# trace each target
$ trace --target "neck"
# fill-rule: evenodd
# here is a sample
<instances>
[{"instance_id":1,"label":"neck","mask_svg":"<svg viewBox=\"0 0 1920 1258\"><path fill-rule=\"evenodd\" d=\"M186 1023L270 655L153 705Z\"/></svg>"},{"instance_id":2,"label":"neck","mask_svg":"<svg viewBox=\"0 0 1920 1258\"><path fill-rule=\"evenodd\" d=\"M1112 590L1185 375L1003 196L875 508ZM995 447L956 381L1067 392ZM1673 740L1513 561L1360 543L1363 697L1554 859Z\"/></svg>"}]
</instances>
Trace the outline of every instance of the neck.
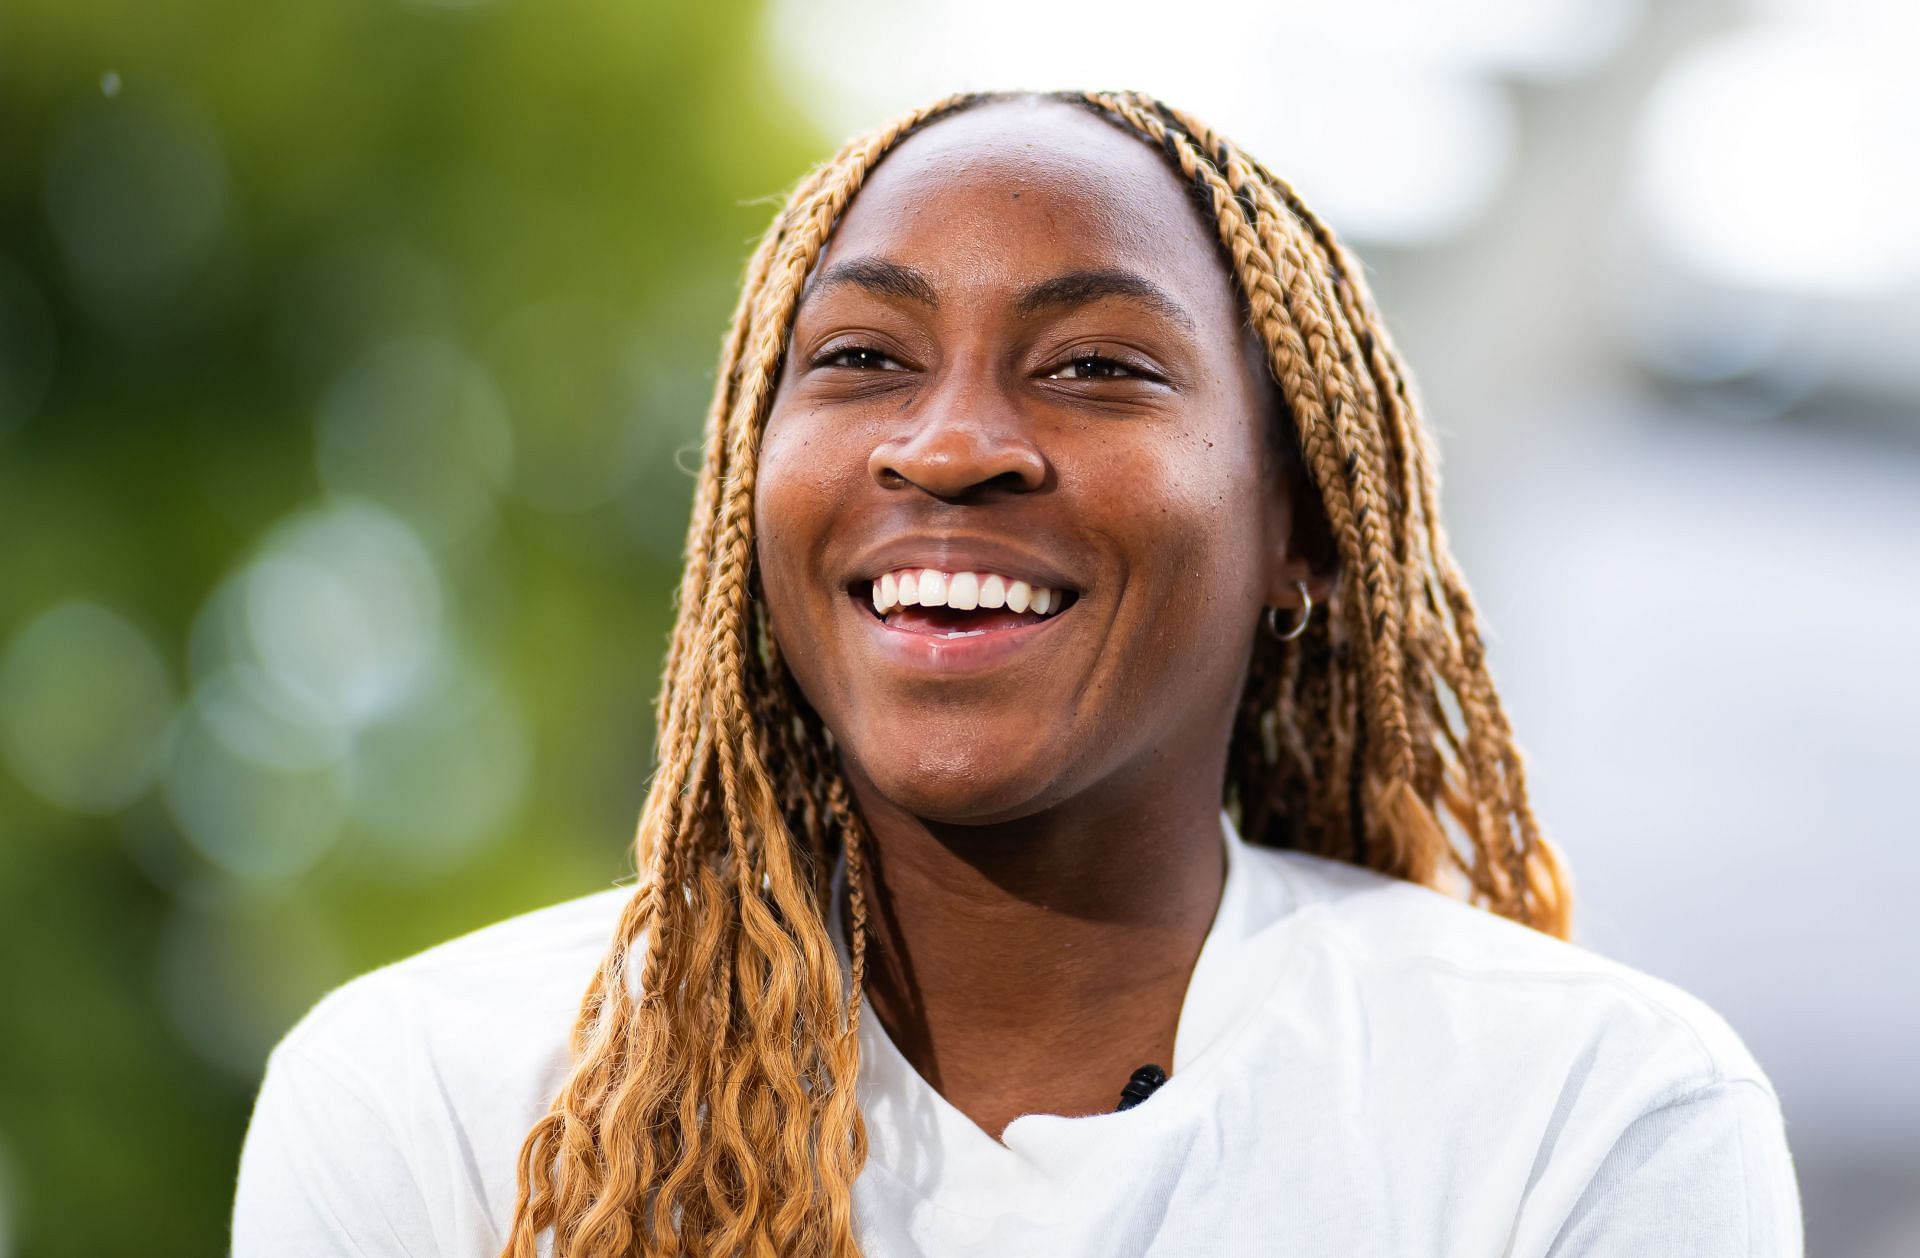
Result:
<instances>
[{"instance_id":1,"label":"neck","mask_svg":"<svg viewBox=\"0 0 1920 1258\"><path fill-rule=\"evenodd\" d=\"M866 1002L899 1049L928 1083L995 1137L1021 1112L1087 1113L1111 1110L1132 1069L1151 1061L1171 1070L1174 1034L1191 972L1220 900L1224 871L1218 792L1171 789L1163 782L1091 803L1080 801L1004 824L965 826L930 822L893 808L856 773L849 774L870 832Z\"/></svg>"}]
</instances>

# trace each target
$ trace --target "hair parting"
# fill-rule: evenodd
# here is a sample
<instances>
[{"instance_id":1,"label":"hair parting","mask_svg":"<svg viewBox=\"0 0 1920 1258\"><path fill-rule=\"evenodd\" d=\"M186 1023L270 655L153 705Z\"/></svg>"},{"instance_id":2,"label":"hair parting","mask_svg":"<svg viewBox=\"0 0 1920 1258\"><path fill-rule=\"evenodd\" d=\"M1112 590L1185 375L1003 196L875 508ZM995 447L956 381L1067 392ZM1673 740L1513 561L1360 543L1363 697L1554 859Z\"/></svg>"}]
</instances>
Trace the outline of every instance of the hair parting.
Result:
<instances>
[{"instance_id":1,"label":"hair parting","mask_svg":"<svg viewBox=\"0 0 1920 1258\"><path fill-rule=\"evenodd\" d=\"M997 96L961 95L937 102L854 140L801 181L752 255L720 360L657 712L657 763L634 840L640 881L580 1007L564 1084L519 1151L517 1201L501 1258L535 1258L548 1231L554 1258L857 1256L851 1197L867 1148L855 1091L868 913L870 843L826 731L784 666L754 584L752 510L759 446L799 295L835 226L872 168L903 139L936 120ZM1522 758L1488 670L1480 620L1440 524L1438 464L1409 378L1379 318L1359 266L1288 185L1198 120L1139 93L1059 94L1151 145L1181 174L1210 222L1266 355L1302 460L1337 545L1340 573L1326 612L1288 643L1256 634L1221 797L1248 842L1314 852L1453 891L1491 911L1565 938L1570 928L1566 875L1530 809ZM846 866L849 979L827 925L836 862Z\"/></svg>"}]
</instances>

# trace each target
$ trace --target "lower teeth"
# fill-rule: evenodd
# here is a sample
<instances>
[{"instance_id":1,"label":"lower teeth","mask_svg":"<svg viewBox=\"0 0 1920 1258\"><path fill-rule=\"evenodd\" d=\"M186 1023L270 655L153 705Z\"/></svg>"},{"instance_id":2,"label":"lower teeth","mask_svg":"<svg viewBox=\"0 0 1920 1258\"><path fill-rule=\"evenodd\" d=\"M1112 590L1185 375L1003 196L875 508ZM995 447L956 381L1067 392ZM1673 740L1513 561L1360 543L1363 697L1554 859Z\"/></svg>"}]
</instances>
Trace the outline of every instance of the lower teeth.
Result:
<instances>
[{"instance_id":1,"label":"lower teeth","mask_svg":"<svg viewBox=\"0 0 1920 1258\"><path fill-rule=\"evenodd\" d=\"M983 635L987 631L983 630L960 631L956 630L947 632L941 635L944 638L948 639Z\"/></svg>"}]
</instances>

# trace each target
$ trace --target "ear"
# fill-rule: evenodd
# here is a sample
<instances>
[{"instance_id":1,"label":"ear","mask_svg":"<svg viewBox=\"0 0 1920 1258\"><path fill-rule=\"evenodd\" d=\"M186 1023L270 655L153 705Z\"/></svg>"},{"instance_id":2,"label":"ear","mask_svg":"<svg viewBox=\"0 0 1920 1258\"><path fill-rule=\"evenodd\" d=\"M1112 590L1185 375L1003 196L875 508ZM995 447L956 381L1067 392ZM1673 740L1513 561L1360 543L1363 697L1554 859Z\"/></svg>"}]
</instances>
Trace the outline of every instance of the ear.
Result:
<instances>
[{"instance_id":1,"label":"ear","mask_svg":"<svg viewBox=\"0 0 1920 1258\"><path fill-rule=\"evenodd\" d=\"M1337 586L1340 573L1339 554L1318 492L1311 482L1297 451L1282 452L1280 473L1269 478L1267 561L1263 599L1265 606L1297 609L1302 605L1297 583L1304 582L1315 604L1324 606Z\"/></svg>"}]
</instances>

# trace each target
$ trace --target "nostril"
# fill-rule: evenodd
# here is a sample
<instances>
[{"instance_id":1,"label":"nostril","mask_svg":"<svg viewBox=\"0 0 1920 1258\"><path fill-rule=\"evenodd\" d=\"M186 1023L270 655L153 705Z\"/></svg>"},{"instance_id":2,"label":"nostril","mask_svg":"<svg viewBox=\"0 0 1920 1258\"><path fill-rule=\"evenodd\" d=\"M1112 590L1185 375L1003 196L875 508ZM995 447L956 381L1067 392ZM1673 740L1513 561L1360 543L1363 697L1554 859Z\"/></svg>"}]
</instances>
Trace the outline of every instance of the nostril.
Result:
<instances>
[{"instance_id":1,"label":"nostril","mask_svg":"<svg viewBox=\"0 0 1920 1258\"><path fill-rule=\"evenodd\" d=\"M1044 487L1048 479L1048 463L1030 437L1009 426L951 418L930 424L908 439L884 442L869 455L869 472L874 481L885 489L915 488L945 501L962 501L977 497L1030 492Z\"/></svg>"}]
</instances>

